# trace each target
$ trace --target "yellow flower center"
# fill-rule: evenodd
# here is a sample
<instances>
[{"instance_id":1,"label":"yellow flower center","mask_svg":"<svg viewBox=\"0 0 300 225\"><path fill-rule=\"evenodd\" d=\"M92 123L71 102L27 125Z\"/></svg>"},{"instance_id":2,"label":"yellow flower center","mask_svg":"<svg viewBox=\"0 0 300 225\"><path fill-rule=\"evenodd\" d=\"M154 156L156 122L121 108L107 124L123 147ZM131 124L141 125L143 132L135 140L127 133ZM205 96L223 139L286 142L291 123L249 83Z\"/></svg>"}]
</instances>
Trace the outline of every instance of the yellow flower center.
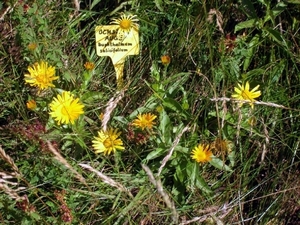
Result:
<instances>
[{"instance_id":1,"label":"yellow flower center","mask_svg":"<svg viewBox=\"0 0 300 225\"><path fill-rule=\"evenodd\" d=\"M95 66L94 63L90 62L86 62L84 65L84 67L88 70L93 70Z\"/></svg>"},{"instance_id":2,"label":"yellow flower center","mask_svg":"<svg viewBox=\"0 0 300 225\"><path fill-rule=\"evenodd\" d=\"M106 148L110 148L113 147L114 143L112 139L110 138L106 138L104 142L103 143Z\"/></svg>"},{"instance_id":3,"label":"yellow flower center","mask_svg":"<svg viewBox=\"0 0 300 225\"><path fill-rule=\"evenodd\" d=\"M44 84L48 84L49 82L48 77L45 71L42 75L41 73L40 75L36 77L37 82Z\"/></svg>"},{"instance_id":4,"label":"yellow flower center","mask_svg":"<svg viewBox=\"0 0 300 225\"><path fill-rule=\"evenodd\" d=\"M32 99L33 100L29 100L26 104L28 109L33 110L37 107L36 102Z\"/></svg>"},{"instance_id":5,"label":"yellow flower center","mask_svg":"<svg viewBox=\"0 0 300 225\"><path fill-rule=\"evenodd\" d=\"M69 116L69 112L67 108L64 106L63 106L61 110L61 113L65 116Z\"/></svg>"},{"instance_id":6,"label":"yellow flower center","mask_svg":"<svg viewBox=\"0 0 300 225\"><path fill-rule=\"evenodd\" d=\"M161 60L162 64L167 65L170 63L171 59L168 55L163 55L165 56L161 56Z\"/></svg>"},{"instance_id":7,"label":"yellow flower center","mask_svg":"<svg viewBox=\"0 0 300 225\"><path fill-rule=\"evenodd\" d=\"M247 100L251 100L251 98L249 96L249 92L244 90L243 90L241 94L243 98L243 99Z\"/></svg>"},{"instance_id":8,"label":"yellow flower center","mask_svg":"<svg viewBox=\"0 0 300 225\"><path fill-rule=\"evenodd\" d=\"M120 21L120 27L125 30L130 29L131 25L131 20L127 19L124 19Z\"/></svg>"}]
</instances>

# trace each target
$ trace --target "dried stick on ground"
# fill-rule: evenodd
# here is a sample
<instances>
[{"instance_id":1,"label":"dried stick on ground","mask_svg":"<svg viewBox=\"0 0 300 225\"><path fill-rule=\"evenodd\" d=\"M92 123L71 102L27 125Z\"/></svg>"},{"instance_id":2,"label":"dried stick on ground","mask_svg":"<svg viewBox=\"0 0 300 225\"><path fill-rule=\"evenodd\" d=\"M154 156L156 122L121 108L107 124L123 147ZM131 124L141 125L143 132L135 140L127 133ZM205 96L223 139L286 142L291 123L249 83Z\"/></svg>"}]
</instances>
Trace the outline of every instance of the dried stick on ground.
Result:
<instances>
[{"instance_id":1,"label":"dried stick on ground","mask_svg":"<svg viewBox=\"0 0 300 225\"><path fill-rule=\"evenodd\" d=\"M171 157L175 148L178 144L182 135L190 128L187 125L180 133L176 138L173 143L169 151L168 152L168 153L164 158L158 172L157 176L159 176L161 174L162 170L166 164L167 162Z\"/></svg>"},{"instance_id":2,"label":"dried stick on ground","mask_svg":"<svg viewBox=\"0 0 300 225\"><path fill-rule=\"evenodd\" d=\"M133 198L133 195L121 184L115 181L111 178L107 176L99 171L90 166L91 165L84 164L80 163L82 164L78 164L82 167L89 170L89 171L93 172L99 176L103 182L113 187L115 187L122 192L124 192L128 194L129 196Z\"/></svg>"},{"instance_id":3,"label":"dried stick on ground","mask_svg":"<svg viewBox=\"0 0 300 225\"><path fill-rule=\"evenodd\" d=\"M1 190L13 199L17 200L18 201L23 199L21 198L23 197L19 196L18 192L23 190L27 188L24 187L17 187L19 184L18 182L10 181L12 180L16 180L16 177L20 174L12 173L9 174L5 172L0 172L0 190ZM18 188L16 188L12 189L11 186L16 187Z\"/></svg>"},{"instance_id":4,"label":"dried stick on ground","mask_svg":"<svg viewBox=\"0 0 300 225\"><path fill-rule=\"evenodd\" d=\"M88 186L83 176L80 174L68 163L66 159L61 156L61 155L54 147L49 141L47 141L48 147L51 153L52 152L53 154L55 159L58 161L71 171L75 176L78 180L87 186Z\"/></svg>"},{"instance_id":5,"label":"dried stick on ground","mask_svg":"<svg viewBox=\"0 0 300 225\"><path fill-rule=\"evenodd\" d=\"M16 164L15 164L13 159L8 155L6 153L2 147L0 145L0 158L1 158L5 161L12 167L15 172L19 174L19 170Z\"/></svg>"},{"instance_id":6,"label":"dried stick on ground","mask_svg":"<svg viewBox=\"0 0 300 225\"><path fill-rule=\"evenodd\" d=\"M13 10L19 2L20 1L15 1L14 5L13 6L9 6L1 11L0 14L0 21L4 20L5 15L13 11Z\"/></svg>"},{"instance_id":7,"label":"dried stick on ground","mask_svg":"<svg viewBox=\"0 0 300 225\"><path fill-rule=\"evenodd\" d=\"M173 222L176 224L178 224L178 220L179 216L176 210L174 202L171 199L168 195L164 190L160 180L155 180L154 176L151 170L146 165L142 164L142 168L144 169L148 176L150 181L156 188L158 192L162 197L168 208L172 210L171 211L173 215Z\"/></svg>"},{"instance_id":8,"label":"dried stick on ground","mask_svg":"<svg viewBox=\"0 0 300 225\"><path fill-rule=\"evenodd\" d=\"M75 11L77 14L80 9L80 4L78 0L73 0L73 2L75 7Z\"/></svg>"},{"instance_id":9,"label":"dried stick on ground","mask_svg":"<svg viewBox=\"0 0 300 225\"><path fill-rule=\"evenodd\" d=\"M125 91L124 89L119 92L118 92L116 97L114 96L110 99L105 110L105 112L103 116L102 123L102 128L105 132L107 128L107 124L111 117L111 114L116 107L118 103L124 96Z\"/></svg>"}]
</instances>

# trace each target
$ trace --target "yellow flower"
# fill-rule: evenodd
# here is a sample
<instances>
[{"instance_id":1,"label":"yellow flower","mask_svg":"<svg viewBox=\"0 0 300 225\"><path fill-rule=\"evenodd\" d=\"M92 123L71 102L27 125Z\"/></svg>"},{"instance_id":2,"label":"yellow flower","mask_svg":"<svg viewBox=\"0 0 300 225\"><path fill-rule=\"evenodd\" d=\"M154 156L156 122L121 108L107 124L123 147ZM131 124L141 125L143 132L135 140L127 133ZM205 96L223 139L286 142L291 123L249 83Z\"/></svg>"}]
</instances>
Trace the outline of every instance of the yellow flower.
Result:
<instances>
[{"instance_id":1,"label":"yellow flower","mask_svg":"<svg viewBox=\"0 0 300 225\"><path fill-rule=\"evenodd\" d=\"M95 67L94 63L92 62L86 62L84 65L84 66L86 69L86 70L90 71L94 69Z\"/></svg>"},{"instance_id":2,"label":"yellow flower","mask_svg":"<svg viewBox=\"0 0 300 225\"><path fill-rule=\"evenodd\" d=\"M126 149L124 148L122 140L119 137L121 133L122 132L118 132L118 129L108 128L107 132L102 130L98 132L98 136L94 137L94 140L92 141L93 145L92 145L95 150L95 153L102 153L105 155L109 155L117 150L122 150Z\"/></svg>"},{"instance_id":3,"label":"yellow flower","mask_svg":"<svg viewBox=\"0 0 300 225\"><path fill-rule=\"evenodd\" d=\"M34 51L37 47L37 44L35 43L30 43L27 47L30 51Z\"/></svg>"},{"instance_id":4,"label":"yellow flower","mask_svg":"<svg viewBox=\"0 0 300 225\"><path fill-rule=\"evenodd\" d=\"M231 141L224 139L218 137L211 143L210 148L214 153L214 155L218 156L220 155L224 156L232 151L233 143Z\"/></svg>"},{"instance_id":5,"label":"yellow flower","mask_svg":"<svg viewBox=\"0 0 300 225\"><path fill-rule=\"evenodd\" d=\"M191 154L192 154L192 159L193 159L199 163L203 162L207 162L211 161L212 151L211 153L210 147L209 145L199 144L199 145L195 147Z\"/></svg>"},{"instance_id":6,"label":"yellow flower","mask_svg":"<svg viewBox=\"0 0 300 225\"><path fill-rule=\"evenodd\" d=\"M151 129L152 129L153 125L155 125L155 123L154 121L157 116L153 114L149 113L145 113L147 114L139 114L137 119L135 119L132 123L132 125L140 128L143 130L146 128Z\"/></svg>"},{"instance_id":7,"label":"yellow flower","mask_svg":"<svg viewBox=\"0 0 300 225\"><path fill-rule=\"evenodd\" d=\"M164 56L161 56L161 61L163 65L168 65L171 61L171 60L170 56L166 55L162 55Z\"/></svg>"},{"instance_id":8,"label":"yellow flower","mask_svg":"<svg viewBox=\"0 0 300 225\"><path fill-rule=\"evenodd\" d=\"M36 106L36 101L32 99L30 100L26 103L27 108L30 110L32 110L36 109L37 105Z\"/></svg>"},{"instance_id":9,"label":"yellow flower","mask_svg":"<svg viewBox=\"0 0 300 225\"><path fill-rule=\"evenodd\" d=\"M68 92L64 91L60 96L58 93L57 97L49 104L51 110L50 114L58 123L59 124L63 123L66 124L70 124L68 123L74 124L74 122L80 115L84 113L83 108L85 106L80 103L79 104L79 99L77 98L74 99L72 95Z\"/></svg>"},{"instance_id":10,"label":"yellow flower","mask_svg":"<svg viewBox=\"0 0 300 225\"><path fill-rule=\"evenodd\" d=\"M101 121L102 121L104 117L104 113L102 113L104 112L100 113L99 118Z\"/></svg>"},{"instance_id":11,"label":"yellow flower","mask_svg":"<svg viewBox=\"0 0 300 225\"><path fill-rule=\"evenodd\" d=\"M136 15L127 15L123 13L122 13L120 17L121 18L114 18L111 23L112 24L120 25L119 26L119 30L124 33L128 33L130 32L132 28L136 30L138 30L139 25L136 22L140 21L136 18Z\"/></svg>"},{"instance_id":12,"label":"yellow flower","mask_svg":"<svg viewBox=\"0 0 300 225\"><path fill-rule=\"evenodd\" d=\"M253 116L248 119L248 124L253 127L254 126L257 124L257 120L256 117Z\"/></svg>"},{"instance_id":13,"label":"yellow flower","mask_svg":"<svg viewBox=\"0 0 300 225\"><path fill-rule=\"evenodd\" d=\"M57 80L59 78L58 76L54 76L55 74L55 67L50 66L49 67L47 62L41 61L40 63L36 63L31 66L28 67L29 74L25 74L25 82L30 84L31 86L35 86L39 88L41 90L45 89L49 87L55 87L52 83L53 80Z\"/></svg>"},{"instance_id":14,"label":"yellow flower","mask_svg":"<svg viewBox=\"0 0 300 225\"><path fill-rule=\"evenodd\" d=\"M257 101L254 99L257 98L261 95L261 91L257 91L259 87L259 85L258 85L250 91L250 86L248 80L245 85L239 84L237 85L239 86L234 88L234 89L236 93L233 94L232 97L233 98L237 100L247 100L251 102L249 103L253 109L254 105L253 102ZM240 107L244 104L243 103L244 102L239 103L239 107Z\"/></svg>"},{"instance_id":15,"label":"yellow flower","mask_svg":"<svg viewBox=\"0 0 300 225\"><path fill-rule=\"evenodd\" d=\"M157 112L160 113L162 112L164 108L161 106L157 106L156 109Z\"/></svg>"}]
</instances>

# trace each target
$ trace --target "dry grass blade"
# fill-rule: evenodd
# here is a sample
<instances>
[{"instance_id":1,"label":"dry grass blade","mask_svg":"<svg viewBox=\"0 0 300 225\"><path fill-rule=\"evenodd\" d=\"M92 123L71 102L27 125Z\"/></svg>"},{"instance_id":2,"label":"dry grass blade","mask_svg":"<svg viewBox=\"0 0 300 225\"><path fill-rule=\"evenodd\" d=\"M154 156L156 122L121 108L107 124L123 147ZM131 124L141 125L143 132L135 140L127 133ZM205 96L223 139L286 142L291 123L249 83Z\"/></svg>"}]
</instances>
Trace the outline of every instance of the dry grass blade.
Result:
<instances>
[{"instance_id":1,"label":"dry grass blade","mask_svg":"<svg viewBox=\"0 0 300 225\"><path fill-rule=\"evenodd\" d=\"M80 163L82 164L78 164L82 167L89 170L89 171L93 172L99 176L103 182L113 187L115 187L122 192L124 192L128 194L132 199L133 197L133 195L121 184L115 181L111 178L105 175L99 171L90 166L91 165L84 164Z\"/></svg>"},{"instance_id":2,"label":"dry grass blade","mask_svg":"<svg viewBox=\"0 0 300 225\"><path fill-rule=\"evenodd\" d=\"M254 101L253 104L259 105L263 105L272 107L285 109L297 111L300 111L300 109L290 108L285 106L270 102L256 101ZM237 100L225 97L221 97L219 98L212 98L209 100L214 101L231 101L239 103L250 103L250 101L248 100Z\"/></svg>"},{"instance_id":3,"label":"dry grass blade","mask_svg":"<svg viewBox=\"0 0 300 225\"><path fill-rule=\"evenodd\" d=\"M224 223L220 220L224 218L228 215L228 213L232 211L233 210L226 205L228 204L226 204L221 207L216 206L212 206L204 210L201 210L198 212L205 215L195 217L190 220L187 220L180 223L180 225L185 225L197 222L200 223L200 222L204 222L209 219L213 220L215 225L216 224L219 225L223 225ZM217 214L221 214L217 216ZM209 223L208 220L207 222Z\"/></svg>"},{"instance_id":4,"label":"dry grass blade","mask_svg":"<svg viewBox=\"0 0 300 225\"><path fill-rule=\"evenodd\" d=\"M9 196L13 199L14 199L18 201L22 199L22 198L23 197L19 196L18 191L24 190L26 188L24 187L18 187L17 189L13 189L9 186L17 186L19 183L8 180L11 179L16 179L17 174L14 173L8 174L4 172L0 172L0 189L1 189Z\"/></svg>"},{"instance_id":5,"label":"dry grass blade","mask_svg":"<svg viewBox=\"0 0 300 225\"><path fill-rule=\"evenodd\" d=\"M220 11L215 9L212 9L210 10L208 15L209 15L207 20L211 23L213 22L213 18L212 20L213 15L217 15L216 16L217 27L218 27L220 32L224 34L224 31L222 27L223 25L223 17Z\"/></svg>"},{"instance_id":6,"label":"dry grass blade","mask_svg":"<svg viewBox=\"0 0 300 225\"><path fill-rule=\"evenodd\" d=\"M153 174L151 170L146 165L142 164L142 168L144 169L148 176L150 181L156 188L158 192L162 197L168 208L171 209L172 215L173 213L173 222L176 224L178 224L178 220L179 216L176 210L174 202L171 199L168 195L164 190L160 180L158 178L157 180L155 179Z\"/></svg>"},{"instance_id":7,"label":"dry grass blade","mask_svg":"<svg viewBox=\"0 0 300 225\"><path fill-rule=\"evenodd\" d=\"M5 161L12 167L15 172L19 173L19 170L16 164L15 164L13 159L8 155L6 153L2 147L0 145L0 157Z\"/></svg>"},{"instance_id":8,"label":"dry grass blade","mask_svg":"<svg viewBox=\"0 0 300 225\"><path fill-rule=\"evenodd\" d=\"M173 143L172 146L168 152L168 153L164 158L158 172L157 176L159 176L161 174L162 170L166 164L167 162L171 157L175 148L178 144L182 135L190 128L187 125L180 133L176 138Z\"/></svg>"},{"instance_id":9,"label":"dry grass blade","mask_svg":"<svg viewBox=\"0 0 300 225\"><path fill-rule=\"evenodd\" d=\"M13 199L14 199L18 201L22 199L22 197L20 197L16 191L12 189L8 186L7 185L0 182L0 189L2 190L9 196Z\"/></svg>"},{"instance_id":10,"label":"dry grass blade","mask_svg":"<svg viewBox=\"0 0 300 225\"><path fill-rule=\"evenodd\" d=\"M6 14L12 12L13 10L19 2L20 1L15 1L14 5L13 6L9 6L6 8L1 11L3 12L0 12L0 21L3 21Z\"/></svg>"},{"instance_id":11,"label":"dry grass blade","mask_svg":"<svg viewBox=\"0 0 300 225\"><path fill-rule=\"evenodd\" d=\"M118 92L116 98L115 96L111 98L107 104L107 106L105 110L105 112L103 116L102 123L102 128L105 132L107 128L107 124L110 119L112 111L116 108L117 104L124 96L125 90L120 90L122 91Z\"/></svg>"},{"instance_id":12,"label":"dry grass blade","mask_svg":"<svg viewBox=\"0 0 300 225\"><path fill-rule=\"evenodd\" d=\"M64 159L61 155L48 140L47 142L49 150L53 153L55 159L65 166L67 168L74 174L77 179L85 185L88 186L84 178L85 177L81 177L83 176L81 175L68 163L66 159Z\"/></svg>"},{"instance_id":13,"label":"dry grass blade","mask_svg":"<svg viewBox=\"0 0 300 225\"><path fill-rule=\"evenodd\" d=\"M79 12L80 8L80 4L78 0L73 0L73 1L75 8L75 13L77 14Z\"/></svg>"}]
</instances>

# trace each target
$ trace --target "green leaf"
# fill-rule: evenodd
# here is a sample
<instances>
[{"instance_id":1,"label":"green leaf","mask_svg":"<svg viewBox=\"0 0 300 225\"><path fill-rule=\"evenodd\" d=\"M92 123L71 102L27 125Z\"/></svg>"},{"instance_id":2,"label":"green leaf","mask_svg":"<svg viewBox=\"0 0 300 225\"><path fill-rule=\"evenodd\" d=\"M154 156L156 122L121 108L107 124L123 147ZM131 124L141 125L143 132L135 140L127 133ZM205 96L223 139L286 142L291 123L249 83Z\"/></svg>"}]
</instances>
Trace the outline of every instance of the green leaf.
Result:
<instances>
[{"instance_id":1,"label":"green leaf","mask_svg":"<svg viewBox=\"0 0 300 225\"><path fill-rule=\"evenodd\" d=\"M188 118L189 116L189 115L182 107L177 101L171 98L165 98L163 102L163 105L168 108L180 114L185 118Z\"/></svg>"},{"instance_id":2,"label":"green leaf","mask_svg":"<svg viewBox=\"0 0 300 225\"><path fill-rule=\"evenodd\" d=\"M164 10L162 6L163 1L161 0L154 0L156 6L162 13Z\"/></svg>"},{"instance_id":3,"label":"green leaf","mask_svg":"<svg viewBox=\"0 0 300 225\"><path fill-rule=\"evenodd\" d=\"M279 62L280 63L275 64L275 65L270 71L271 76L272 78L271 82L274 83L278 83L281 76L286 66L286 60L284 59Z\"/></svg>"},{"instance_id":4,"label":"green leaf","mask_svg":"<svg viewBox=\"0 0 300 225\"><path fill-rule=\"evenodd\" d=\"M74 140L76 143L80 145L83 149L87 149L87 147L86 143L83 138L82 139L80 135L76 136L76 138Z\"/></svg>"},{"instance_id":5,"label":"green leaf","mask_svg":"<svg viewBox=\"0 0 300 225\"><path fill-rule=\"evenodd\" d=\"M160 74L160 68L159 70L158 66L156 62L153 62L150 71L151 69L151 76L158 82L160 82L161 79Z\"/></svg>"},{"instance_id":6,"label":"green leaf","mask_svg":"<svg viewBox=\"0 0 300 225\"><path fill-rule=\"evenodd\" d=\"M257 20L255 19L249 19L251 20L241 22L236 25L235 28L234 32L236 33L236 32L246 28L250 28L255 27L256 23L257 25Z\"/></svg>"},{"instance_id":7,"label":"green leaf","mask_svg":"<svg viewBox=\"0 0 300 225\"><path fill-rule=\"evenodd\" d=\"M264 69L258 68L259 69L254 69L247 72L246 74L246 78L248 79L252 78L251 79L258 76L261 76L265 71Z\"/></svg>"},{"instance_id":8,"label":"green leaf","mask_svg":"<svg viewBox=\"0 0 300 225\"><path fill-rule=\"evenodd\" d=\"M176 169L175 177L179 180L180 183L183 183L186 178L184 173L182 172L184 171L182 167L180 165L175 167Z\"/></svg>"},{"instance_id":9,"label":"green leaf","mask_svg":"<svg viewBox=\"0 0 300 225\"><path fill-rule=\"evenodd\" d=\"M40 215L39 214L35 212L31 212L30 215L30 217L36 220L37 221L41 219Z\"/></svg>"},{"instance_id":10,"label":"green leaf","mask_svg":"<svg viewBox=\"0 0 300 225\"><path fill-rule=\"evenodd\" d=\"M227 171L232 172L232 169L228 166L220 159L216 157L213 156L211 162L210 160L210 164L217 168L221 170L223 170Z\"/></svg>"},{"instance_id":11,"label":"green leaf","mask_svg":"<svg viewBox=\"0 0 300 225\"><path fill-rule=\"evenodd\" d=\"M161 156L165 154L166 150L167 149L161 148L157 148L157 149L153 151L148 154L145 160L146 162L150 160L152 160Z\"/></svg>"},{"instance_id":12,"label":"green leaf","mask_svg":"<svg viewBox=\"0 0 300 225\"><path fill-rule=\"evenodd\" d=\"M179 145L178 144L175 148L175 151L178 152L185 154L188 154L189 152L189 148L183 147Z\"/></svg>"},{"instance_id":13,"label":"green leaf","mask_svg":"<svg viewBox=\"0 0 300 225\"><path fill-rule=\"evenodd\" d=\"M300 0L287 0L288 3L295 4L300 4Z\"/></svg>"},{"instance_id":14,"label":"green leaf","mask_svg":"<svg viewBox=\"0 0 300 225\"><path fill-rule=\"evenodd\" d=\"M196 187L198 187L200 189L204 192L209 194L213 192L206 182L203 178L204 177L198 176L196 182Z\"/></svg>"},{"instance_id":15,"label":"green leaf","mask_svg":"<svg viewBox=\"0 0 300 225\"><path fill-rule=\"evenodd\" d=\"M170 82L171 86L168 89L169 94L173 96L180 90L182 90L182 86L188 79L190 75L190 73L182 72L184 73L179 73L173 76L168 79L163 83L169 84Z\"/></svg>"},{"instance_id":16,"label":"green leaf","mask_svg":"<svg viewBox=\"0 0 300 225\"><path fill-rule=\"evenodd\" d=\"M57 208L57 207L54 203L50 201L46 201L46 204L53 210Z\"/></svg>"},{"instance_id":17,"label":"green leaf","mask_svg":"<svg viewBox=\"0 0 300 225\"><path fill-rule=\"evenodd\" d=\"M279 32L271 28L266 28L262 29L266 32L266 34L271 36L272 40L273 40L280 44L281 45L283 45L284 41L284 39L283 38Z\"/></svg>"},{"instance_id":18,"label":"green leaf","mask_svg":"<svg viewBox=\"0 0 300 225\"><path fill-rule=\"evenodd\" d=\"M103 93L101 92L96 92L90 91L82 95L80 99L86 103L93 103L98 100L103 100Z\"/></svg>"},{"instance_id":19,"label":"green leaf","mask_svg":"<svg viewBox=\"0 0 300 225\"><path fill-rule=\"evenodd\" d=\"M242 0L241 2L241 6L239 7L248 17L249 18L258 18L254 7L252 3L252 1L246 0Z\"/></svg>"},{"instance_id":20,"label":"green leaf","mask_svg":"<svg viewBox=\"0 0 300 225\"><path fill-rule=\"evenodd\" d=\"M129 121L123 116L116 116L114 117L113 118L113 119L125 125L129 123Z\"/></svg>"},{"instance_id":21,"label":"green leaf","mask_svg":"<svg viewBox=\"0 0 300 225\"><path fill-rule=\"evenodd\" d=\"M273 9L269 10L267 14L264 19L264 23L270 20L272 20L274 26L275 24L275 18L283 12L287 7L287 5L283 2L279 2Z\"/></svg>"},{"instance_id":22,"label":"green leaf","mask_svg":"<svg viewBox=\"0 0 300 225\"><path fill-rule=\"evenodd\" d=\"M85 71L83 74L83 79L84 77L83 82L81 86L81 89L84 90L87 88L90 81L93 76L93 73L90 71Z\"/></svg>"},{"instance_id":23,"label":"green leaf","mask_svg":"<svg viewBox=\"0 0 300 225\"><path fill-rule=\"evenodd\" d=\"M165 110L163 110L160 114L160 122L159 129L161 133L161 138L163 142L163 143L167 144L171 144L172 142L171 135L172 127L170 121L170 119Z\"/></svg>"},{"instance_id":24,"label":"green leaf","mask_svg":"<svg viewBox=\"0 0 300 225\"><path fill-rule=\"evenodd\" d=\"M100 2L102 1L100 0L93 0L90 5L89 9L91 10L92 9Z\"/></svg>"},{"instance_id":25,"label":"green leaf","mask_svg":"<svg viewBox=\"0 0 300 225\"><path fill-rule=\"evenodd\" d=\"M196 182L196 179L199 175L200 177L199 170L199 164L195 162L188 162L187 165L186 169L187 173L188 176L190 180L190 184L192 187L195 186Z\"/></svg>"},{"instance_id":26,"label":"green leaf","mask_svg":"<svg viewBox=\"0 0 300 225\"><path fill-rule=\"evenodd\" d=\"M191 186L192 187L196 186L197 187L203 191L207 193L211 193L212 191L208 185L205 181L201 176L199 172L199 164L195 162L188 162L186 168L187 173L189 180L189 182Z\"/></svg>"},{"instance_id":27,"label":"green leaf","mask_svg":"<svg viewBox=\"0 0 300 225\"><path fill-rule=\"evenodd\" d=\"M233 151L229 153L228 156L230 163L231 166L233 167L235 164L235 151Z\"/></svg>"},{"instance_id":28,"label":"green leaf","mask_svg":"<svg viewBox=\"0 0 300 225\"><path fill-rule=\"evenodd\" d=\"M255 52L256 52L260 39L258 35L255 35L251 40L248 46L250 47L247 50L246 56L243 67L243 71L246 71L248 68L253 58Z\"/></svg>"},{"instance_id":29,"label":"green leaf","mask_svg":"<svg viewBox=\"0 0 300 225\"><path fill-rule=\"evenodd\" d=\"M257 0L265 6L268 7L270 6L270 2L265 0Z\"/></svg>"},{"instance_id":30,"label":"green leaf","mask_svg":"<svg viewBox=\"0 0 300 225\"><path fill-rule=\"evenodd\" d=\"M71 73L66 71L66 72L63 73L63 78L67 81L69 82L74 81L74 77Z\"/></svg>"},{"instance_id":31,"label":"green leaf","mask_svg":"<svg viewBox=\"0 0 300 225\"><path fill-rule=\"evenodd\" d=\"M150 111L154 111L157 106L158 106L158 103L156 102L157 98L153 96L151 96L144 106L137 109L132 112L129 116L129 120L131 120L137 117L138 114L146 113Z\"/></svg>"}]
</instances>

